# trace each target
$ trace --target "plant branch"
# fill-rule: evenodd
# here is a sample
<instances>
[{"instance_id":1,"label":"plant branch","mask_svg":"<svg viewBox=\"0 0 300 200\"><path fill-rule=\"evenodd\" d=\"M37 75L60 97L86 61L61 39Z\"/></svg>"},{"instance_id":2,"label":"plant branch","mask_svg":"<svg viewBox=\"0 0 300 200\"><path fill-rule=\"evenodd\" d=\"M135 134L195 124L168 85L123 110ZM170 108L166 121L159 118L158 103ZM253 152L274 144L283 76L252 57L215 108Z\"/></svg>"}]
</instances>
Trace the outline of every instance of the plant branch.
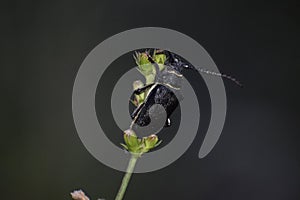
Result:
<instances>
[{"instance_id":1,"label":"plant branch","mask_svg":"<svg viewBox=\"0 0 300 200\"><path fill-rule=\"evenodd\" d=\"M122 200L124 196L125 192L131 177L133 171L136 164L136 162L138 158L138 156L133 154L132 155L129 162L126 172L126 173L123 178L120 188L116 197L115 200Z\"/></svg>"}]
</instances>

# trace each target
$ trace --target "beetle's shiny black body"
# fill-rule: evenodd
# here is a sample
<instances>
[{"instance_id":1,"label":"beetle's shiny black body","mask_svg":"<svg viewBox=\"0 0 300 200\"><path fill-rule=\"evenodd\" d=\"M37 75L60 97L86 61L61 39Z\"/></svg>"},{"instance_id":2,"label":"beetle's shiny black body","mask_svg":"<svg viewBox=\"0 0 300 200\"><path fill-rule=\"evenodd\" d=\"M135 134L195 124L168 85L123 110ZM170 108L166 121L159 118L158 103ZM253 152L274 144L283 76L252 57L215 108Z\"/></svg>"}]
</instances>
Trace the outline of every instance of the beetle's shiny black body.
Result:
<instances>
[{"instance_id":1,"label":"beetle's shiny black body","mask_svg":"<svg viewBox=\"0 0 300 200\"><path fill-rule=\"evenodd\" d=\"M140 126L145 126L149 124L150 122L149 111L152 106L156 104L163 106L167 114L167 118L171 117L170 116L177 107L179 103L179 101L176 96L172 90L166 86L161 84L154 84L150 89L148 94L144 103L143 103L138 107L137 107L131 115L132 119L134 119L134 123ZM169 124L169 119L166 123L167 127ZM156 112L158 116L162 113Z\"/></svg>"},{"instance_id":2,"label":"beetle's shiny black body","mask_svg":"<svg viewBox=\"0 0 300 200\"><path fill-rule=\"evenodd\" d=\"M184 62L176 55L171 52L167 51L160 52L167 55L167 60L165 63L165 68L161 71L158 70L158 65L154 62L150 56L149 57L150 62L155 65L157 74L156 73L155 83L146 86L140 89L134 91L135 94L139 94L143 92L147 91L147 96L144 102L135 109L131 114L132 119L134 124L141 126L145 126L150 124L151 120L149 116L149 110L153 105L158 104L162 106L166 110L167 118L165 126L170 126L170 116L178 106L180 102L183 98L180 91L183 76L181 73L183 69L188 68L192 68L194 67ZM161 114L160 112L154 112L157 116Z\"/></svg>"}]
</instances>

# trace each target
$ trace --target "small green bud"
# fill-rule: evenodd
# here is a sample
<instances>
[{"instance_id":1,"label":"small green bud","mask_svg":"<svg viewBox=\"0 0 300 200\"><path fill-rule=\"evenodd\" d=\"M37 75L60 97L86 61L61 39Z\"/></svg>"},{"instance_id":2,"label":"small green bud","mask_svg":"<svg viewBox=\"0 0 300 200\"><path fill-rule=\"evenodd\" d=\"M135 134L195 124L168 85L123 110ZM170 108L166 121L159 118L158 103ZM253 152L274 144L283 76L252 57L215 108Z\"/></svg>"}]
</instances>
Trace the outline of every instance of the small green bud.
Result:
<instances>
[{"instance_id":1,"label":"small green bud","mask_svg":"<svg viewBox=\"0 0 300 200\"><path fill-rule=\"evenodd\" d=\"M124 131L124 141L126 146L125 148L130 152L134 153L138 153L141 147L140 148L141 144L141 143L140 139L138 139L134 131L130 129Z\"/></svg>"},{"instance_id":2,"label":"small green bud","mask_svg":"<svg viewBox=\"0 0 300 200\"><path fill-rule=\"evenodd\" d=\"M146 53L142 53L140 54L139 55L139 65L143 65L150 64L150 61L148 59L148 55Z\"/></svg>"},{"instance_id":3,"label":"small green bud","mask_svg":"<svg viewBox=\"0 0 300 200\"><path fill-rule=\"evenodd\" d=\"M162 51L160 50L158 50L154 52L153 56L153 60L158 64L160 72L161 71L165 68L165 65L164 65L167 59L167 58L166 54L162 53ZM160 53L157 53L158 52Z\"/></svg>"},{"instance_id":4,"label":"small green bud","mask_svg":"<svg viewBox=\"0 0 300 200\"><path fill-rule=\"evenodd\" d=\"M143 76L146 76L151 74L155 74L156 72L153 65L150 63L147 64L139 65L138 68L140 72L141 72Z\"/></svg>"},{"instance_id":5,"label":"small green bud","mask_svg":"<svg viewBox=\"0 0 300 200\"><path fill-rule=\"evenodd\" d=\"M136 106L136 107L140 105L140 104L144 102L145 98L145 94L146 96L145 92L141 92L143 93L137 95L137 94L134 95L135 99L134 97L134 101L131 102ZM144 85L142 81L138 80L136 81L134 81L133 85L133 89L136 90L141 88L145 86Z\"/></svg>"},{"instance_id":6,"label":"small green bud","mask_svg":"<svg viewBox=\"0 0 300 200\"><path fill-rule=\"evenodd\" d=\"M125 144L129 146L133 146L137 144L138 143L138 139L134 131L130 129L126 130L124 132L124 138Z\"/></svg>"},{"instance_id":7,"label":"small green bud","mask_svg":"<svg viewBox=\"0 0 300 200\"><path fill-rule=\"evenodd\" d=\"M158 142L158 137L155 135L153 134L149 136L145 138L144 137L143 143L144 141L144 148L145 152L146 152L152 149L157 146Z\"/></svg>"},{"instance_id":8,"label":"small green bud","mask_svg":"<svg viewBox=\"0 0 300 200\"><path fill-rule=\"evenodd\" d=\"M158 141L158 137L155 135L154 134L147 137L145 137L141 139L138 138L133 130L129 129L125 131L124 132L124 140L125 144L121 144L126 150L133 154L141 155L144 153L145 153L159 145L161 141Z\"/></svg>"},{"instance_id":9,"label":"small green bud","mask_svg":"<svg viewBox=\"0 0 300 200\"><path fill-rule=\"evenodd\" d=\"M142 88L144 85L142 81L141 80L137 80L133 82L133 89L136 90Z\"/></svg>"},{"instance_id":10,"label":"small green bud","mask_svg":"<svg viewBox=\"0 0 300 200\"><path fill-rule=\"evenodd\" d=\"M154 67L150 62L148 59L148 55L145 53L135 53L135 59L138 66L138 68L141 73L148 81L146 81L146 84L152 83L155 80L151 77L155 77L156 72L155 71Z\"/></svg>"},{"instance_id":11,"label":"small green bud","mask_svg":"<svg viewBox=\"0 0 300 200\"><path fill-rule=\"evenodd\" d=\"M154 72L147 74L149 75L144 75L146 80L146 85L154 83L156 74L155 70Z\"/></svg>"},{"instance_id":12,"label":"small green bud","mask_svg":"<svg viewBox=\"0 0 300 200\"><path fill-rule=\"evenodd\" d=\"M166 55L164 54L155 54L153 59L154 59L155 62L159 64L165 64L165 62L167 59Z\"/></svg>"}]
</instances>

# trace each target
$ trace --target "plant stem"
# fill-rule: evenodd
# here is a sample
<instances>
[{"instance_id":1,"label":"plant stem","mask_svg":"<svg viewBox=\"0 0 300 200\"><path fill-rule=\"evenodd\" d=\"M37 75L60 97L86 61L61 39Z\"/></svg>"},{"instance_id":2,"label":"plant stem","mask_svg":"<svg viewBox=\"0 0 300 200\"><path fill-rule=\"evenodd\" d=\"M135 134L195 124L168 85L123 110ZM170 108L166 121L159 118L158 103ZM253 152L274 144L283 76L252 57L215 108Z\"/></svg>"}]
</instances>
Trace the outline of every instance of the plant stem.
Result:
<instances>
[{"instance_id":1,"label":"plant stem","mask_svg":"<svg viewBox=\"0 0 300 200\"><path fill-rule=\"evenodd\" d=\"M115 200L122 200L124 195L130 179L135 166L136 162L138 158L138 156L132 154L132 155L129 162L126 172L126 173L123 178L120 188L116 197Z\"/></svg>"}]
</instances>

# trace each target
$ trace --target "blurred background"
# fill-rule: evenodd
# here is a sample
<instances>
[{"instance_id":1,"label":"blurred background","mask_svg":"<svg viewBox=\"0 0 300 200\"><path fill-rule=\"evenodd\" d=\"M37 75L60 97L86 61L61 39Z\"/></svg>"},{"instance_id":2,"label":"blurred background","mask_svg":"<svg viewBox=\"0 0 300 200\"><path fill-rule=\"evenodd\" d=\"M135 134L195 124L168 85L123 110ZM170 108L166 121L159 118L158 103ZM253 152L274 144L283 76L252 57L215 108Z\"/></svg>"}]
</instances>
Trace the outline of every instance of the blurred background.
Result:
<instances>
[{"instance_id":1,"label":"blurred background","mask_svg":"<svg viewBox=\"0 0 300 200\"><path fill-rule=\"evenodd\" d=\"M200 102L201 116L200 128L194 143L183 156L171 165L155 172L133 175L124 199L203 199L207 200L230 199L235 200L284 199L295 200L300 199L299 114L299 42L300 28L299 1L223 1L219 0L201 1L130 1L82 1L76 0L42 1L31 0L27 1L1 1L1 55L0 64L1 90L0 189L2 199L71 199L69 194L72 190L82 188L92 199L103 198L109 200L114 198L124 173L106 167L89 154L79 139L73 121L71 103L73 83L77 72L83 60L93 48L108 37L131 28L150 26L170 28L185 33L197 41L206 49L222 72L235 76L244 84L244 88L240 88L229 81L224 81L227 93L228 106L227 117L222 135L211 153L203 159L198 159L198 152L209 122L210 112L210 101L206 86L202 79L189 72L185 73L193 82ZM130 55L125 55L114 62L107 70L105 80L100 81L96 96L98 114L106 110L111 88L102 86L119 73L125 62L131 67L134 62ZM108 137L117 144L121 140L122 132L115 128ZM111 118L107 117L100 122L109 128L115 125ZM161 136L166 142L173 138L173 134L166 133Z\"/></svg>"}]
</instances>

